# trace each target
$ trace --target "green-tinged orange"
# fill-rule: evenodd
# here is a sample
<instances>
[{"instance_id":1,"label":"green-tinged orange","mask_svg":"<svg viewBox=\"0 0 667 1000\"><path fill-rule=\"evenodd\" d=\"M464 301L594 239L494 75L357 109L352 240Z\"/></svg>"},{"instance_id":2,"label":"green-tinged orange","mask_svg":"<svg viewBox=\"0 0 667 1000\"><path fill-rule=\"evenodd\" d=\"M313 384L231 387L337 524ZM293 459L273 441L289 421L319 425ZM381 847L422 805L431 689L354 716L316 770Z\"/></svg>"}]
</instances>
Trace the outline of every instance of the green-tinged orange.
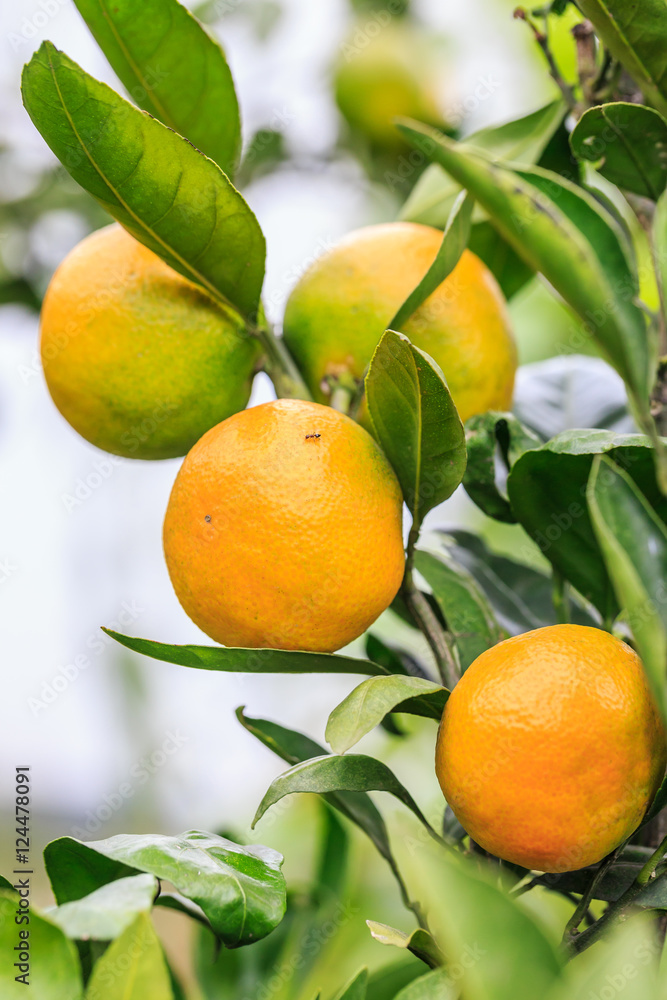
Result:
<instances>
[{"instance_id":1,"label":"green-tinged orange","mask_svg":"<svg viewBox=\"0 0 667 1000\"><path fill-rule=\"evenodd\" d=\"M442 241L442 233L433 227L399 221L367 227L350 233L306 270L289 297L284 318L284 337L316 400L329 401L327 376L361 379L384 330L409 294L417 286L433 262ZM492 273L471 251L465 251L455 269L400 328L416 346L432 356L443 371L462 420L490 409L507 410L511 404L517 356L504 298Z\"/></svg>"},{"instance_id":2,"label":"green-tinged orange","mask_svg":"<svg viewBox=\"0 0 667 1000\"><path fill-rule=\"evenodd\" d=\"M384 10L375 12L357 22L341 47L341 53L334 77L334 94L339 109L351 128L365 136L375 146L388 151L398 152L405 147L405 140L396 128L394 118L404 116L439 125L442 120L439 97L438 53L433 38L405 19L396 18Z\"/></svg>"},{"instance_id":3,"label":"green-tinged orange","mask_svg":"<svg viewBox=\"0 0 667 1000\"><path fill-rule=\"evenodd\" d=\"M436 751L436 771L446 800L472 839L491 854L527 868L548 872L569 871L597 863L633 833L639 825L663 777L667 758L664 729L640 659L626 643L597 628L563 624L541 628L501 642L477 657L454 688L443 714Z\"/></svg>"},{"instance_id":4,"label":"green-tinged orange","mask_svg":"<svg viewBox=\"0 0 667 1000\"><path fill-rule=\"evenodd\" d=\"M160 459L184 455L206 430L247 405L259 349L236 315L222 311L205 292L181 276L116 223L89 235L70 252L53 276L44 301L41 320L41 354L46 380L53 400L65 419L87 440L110 453L141 459Z\"/></svg>"},{"instance_id":5,"label":"green-tinged orange","mask_svg":"<svg viewBox=\"0 0 667 1000\"><path fill-rule=\"evenodd\" d=\"M210 430L188 454L175 482L164 522L164 548L171 580L181 604L193 621L214 640L229 646L281 648L333 652L360 636L389 604L400 586L404 565L401 491L396 477L378 445L360 425L331 408L310 402L283 399L244 410Z\"/></svg>"}]
</instances>

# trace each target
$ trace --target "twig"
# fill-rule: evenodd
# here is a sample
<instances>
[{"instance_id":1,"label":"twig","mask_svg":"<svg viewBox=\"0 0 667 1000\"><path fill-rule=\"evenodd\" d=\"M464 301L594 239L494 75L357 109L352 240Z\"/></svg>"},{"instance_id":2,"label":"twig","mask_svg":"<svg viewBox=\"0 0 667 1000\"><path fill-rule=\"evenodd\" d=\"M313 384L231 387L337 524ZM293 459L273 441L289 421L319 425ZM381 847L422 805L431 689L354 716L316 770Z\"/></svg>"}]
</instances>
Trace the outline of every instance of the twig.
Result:
<instances>
[{"instance_id":1,"label":"twig","mask_svg":"<svg viewBox=\"0 0 667 1000\"><path fill-rule=\"evenodd\" d=\"M635 880L616 902L610 905L598 921L571 941L571 950L578 954L597 941L608 925L624 918L650 882L656 878L656 871L667 852L667 836L665 838L640 871ZM664 877L664 872L660 877Z\"/></svg>"},{"instance_id":2,"label":"twig","mask_svg":"<svg viewBox=\"0 0 667 1000\"><path fill-rule=\"evenodd\" d=\"M604 859L591 879L575 910L565 926L562 944L569 947L576 936L580 925L589 910L590 904L596 889L625 846L623 843L605 859Z\"/></svg>"},{"instance_id":3,"label":"twig","mask_svg":"<svg viewBox=\"0 0 667 1000\"><path fill-rule=\"evenodd\" d=\"M550 74L559 88L568 107L571 111L576 108L577 102L572 89L563 78L552 53L550 49L547 36L532 22L526 10L518 6L513 13L514 18L525 21L533 32L534 36L544 55L548 65Z\"/></svg>"}]
</instances>

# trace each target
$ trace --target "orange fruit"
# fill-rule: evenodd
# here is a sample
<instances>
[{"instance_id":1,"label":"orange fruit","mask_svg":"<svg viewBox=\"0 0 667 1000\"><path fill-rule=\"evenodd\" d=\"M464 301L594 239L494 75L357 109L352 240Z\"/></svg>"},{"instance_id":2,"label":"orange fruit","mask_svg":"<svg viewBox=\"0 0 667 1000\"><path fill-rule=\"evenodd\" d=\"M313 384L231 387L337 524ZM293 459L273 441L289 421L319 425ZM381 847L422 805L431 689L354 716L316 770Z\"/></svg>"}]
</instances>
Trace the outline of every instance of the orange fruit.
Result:
<instances>
[{"instance_id":1,"label":"orange fruit","mask_svg":"<svg viewBox=\"0 0 667 1000\"><path fill-rule=\"evenodd\" d=\"M506 640L484 652L470 666L452 692L443 714L436 750L436 772L446 800L467 832L482 848L503 859L540 872L562 872L595 864L636 830L663 777L667 760L664 728L639 658L628 645L599 628L563 624L541 628Z\"/></svg>"},{"instance_id":2,"label":"orange fruit","mask_svg":"<svg viewBox=\"0 0 667 1000\"><path fill-rule=\"evenodd\" d=\"M334 409L305 401L281 399L240 412L208 431L188 454L173 486L164 524L164 546L167 564L176 594L189 617L216 642L234 646L334 651L361 635L393 599L401 582L404 564L401 491L394 473L375 441L361 426Z\"/></svg>"},{"instance_id":3,"label":"orange fruit","mask_svg":"<svg viewBox=\"0 0 667 1000\"><path fill-rule=\"evenodd\" d=\"M433 124L440 124L442 120L438 91L440 55L430 35L408 21L393 18L385 10L357 22L341 47L341 58L334 74L334 94L339 110L352 129L359 132L379 148L394 152L400 151L408 145L393 121L398 116L406 116Z\"/></svg>"},{"instance_id":4,"label":"orange fruit","mask_svg":"<svg viewBox=\"0 0 667 1000\"><path fill-rule=\"evenodd\" d=\"M240 318L221 309L205 292L173 270L116 223L90 234L70 252L53 276L45 297L41 319L41 354L47 384L55 404L68 422L87 440L110 453L142 459L160 459L184 455L206 430L246 405L259 352L258 344L248 336Z\"/></svg>"},{"instance_id":5,"label":"orange fruit","mask_svg":"<svg viewBox=\"0 0 667 1000\"><path fill-rule=\"evenodd\" d=\"M442 232L429 226L397 221L368 227L350 233L305 272L290 295L284 317L284 338L316 400L328 401L327 375L360 380L384 331L410 292L416 287L433 262L442 241ZM511 404L517 358L504 298L491 272L471 251L465 251L454 271L400 328L414 344L432 357L442 369L462 420L490 409L508 409Z\"/></svg>"}]
</instances>

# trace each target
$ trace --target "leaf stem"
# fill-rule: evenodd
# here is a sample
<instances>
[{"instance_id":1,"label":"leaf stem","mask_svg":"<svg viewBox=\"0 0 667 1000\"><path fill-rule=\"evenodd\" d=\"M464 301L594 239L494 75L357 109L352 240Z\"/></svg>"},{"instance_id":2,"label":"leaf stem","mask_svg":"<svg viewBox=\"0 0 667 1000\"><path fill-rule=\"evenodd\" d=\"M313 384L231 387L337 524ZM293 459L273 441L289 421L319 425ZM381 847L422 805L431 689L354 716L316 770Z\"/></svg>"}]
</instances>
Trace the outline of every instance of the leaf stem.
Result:
<instances>
[{"instance_id":1,"label":"leaf stem","mask_svg":"<svg viewBox=\"0 0 667 1000\"><path fill-rule=\"evenodd\" d=\"M567 581L561 573L554 569L552 578L553 582L552 595L552 599L557 618L558 624L568 624L570 621L570 615L571 609L569 595L569 586Z\"/></svg>"},{"instance_id":2,"label":"leaf stem","mask_svg":"<svg viewBox=\"0 0 667 1000\"><path fill-rule=\"evenodd\" d=\"M667 836L661 843L641 869L635 880L616 902L610 905L600 919L593 925L572 940L570 946L573 953L580 953L598 940L602 933L609 924L617 921L627 916L629 910L650 882L656 878L656 870L667 853Z\"/></svg>"}]
</instances>

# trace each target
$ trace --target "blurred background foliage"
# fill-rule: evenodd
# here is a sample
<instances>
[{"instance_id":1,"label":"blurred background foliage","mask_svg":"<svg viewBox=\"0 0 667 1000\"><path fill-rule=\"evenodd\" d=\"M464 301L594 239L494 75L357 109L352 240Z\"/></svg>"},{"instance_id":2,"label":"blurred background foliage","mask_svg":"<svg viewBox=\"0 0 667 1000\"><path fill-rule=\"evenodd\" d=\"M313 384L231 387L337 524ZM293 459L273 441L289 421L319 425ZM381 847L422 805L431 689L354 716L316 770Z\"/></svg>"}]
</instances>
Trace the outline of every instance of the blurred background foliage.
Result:
<instances>
[{"instance_id":1,"label":"blurred background foliage","mask_svg":"<svg viewBox=\"0 0 667 1000\"><path fill-rule=\"evenodd\" d=\"M307 920L320 847L312 831L324 823L320 806L308 796L286 801L250 832L247 825L269 780L282 769L280 763L236 724L232 710L240 704L322 739L327 709L354 685L344 678L210 676L134 656L100 637L99 624L174 642L201 642L200 634L177 606L161 560L161 516L179 462L147 463L111 459L87 445L58 416L46 393L36 359L37 315L46 284L61 258L87 233L109 219L55 162L22 110L18 88L20 68L43 38L50 38L97 77L119 86L69 0L18 0L0 10L0 114L0 433L2 522L0 601L4 637L3 702L15 705L15 718L0 734L3 760L34 767L34 835L39 843L62 834L95 839L128 830L173 832L197 826L268 844L284 853L294 921ZM278 324L290 289L309 262L349 229L395 218L423 171L388 123L396 111L438 124L457 137L529 112L559 96L527 27L513 18L511 0L472 0L464 5L398 0L206 0L192 9L223 43L235 77L244 121L244 153L239 181L268 238L267 313ZM364 920L374 915L407 930L412 925L386 872L362 837L351 837L344 904L316 949L317 967L293 984L288 973L275 996L308 997L320 982L342 982L364 962L374 969L396 960L369 937ZM585 349L578 322L539 280L526 275L512 292L510 309L523 365ZM403 724L410 741L380 730L365 739L418 794L422 807L435 822L442 802L433 771L434 727L412 718ZM548 362L540 383L519 372L517 406L538 415L545 437L563 428L549 424L565 399L570 425L595 426L595 415L578 413L576 399L592 400L582 384L600 374L595 366L575 375ZM512 552L519 529L486 521L460 490L426 525L481 531L492 548ZM389 804L387 811L396 851L409 881L424 882L423 840L410 817ZM156 917L186 982L192 983L190 945L182 916L164 910ZM567 80L575 76L575 47L570 31L579 14L571 7L551 26L551 47ZM599 421L624 427L623 394L616 376L606 367ZM555 930L564 921L559 899L535 891L527 902ZM563 172L575 169L558 131L542 161ZM372 630L387 641L400 641L406 627L389 611ZM269 380L258 376L252 403L271 398ZM9 810L11 787L0 787L0 809ZM523 541L522 556L539 565L540 555ZM248 995L261 995L256 984L241 978ZM36 902L47 902L48 888L43 880ZM405 958L406 978L416 960Z\"/></svg>"}]
</instances>

